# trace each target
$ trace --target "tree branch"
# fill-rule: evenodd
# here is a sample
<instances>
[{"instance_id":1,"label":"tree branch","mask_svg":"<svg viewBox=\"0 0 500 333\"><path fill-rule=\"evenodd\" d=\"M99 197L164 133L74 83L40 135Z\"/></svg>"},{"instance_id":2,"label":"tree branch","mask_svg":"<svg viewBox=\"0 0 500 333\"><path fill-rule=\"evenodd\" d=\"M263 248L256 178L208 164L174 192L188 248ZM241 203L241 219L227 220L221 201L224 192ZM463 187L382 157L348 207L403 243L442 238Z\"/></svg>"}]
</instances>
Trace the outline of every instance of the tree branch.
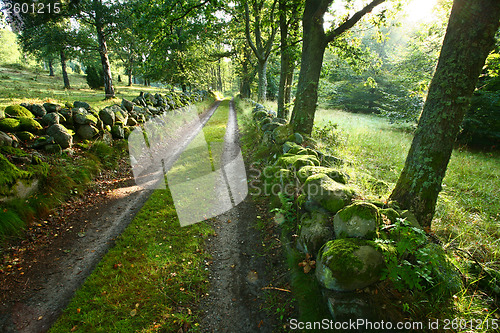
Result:
<instances>
[{"instance_id":1,"label":"tree branch","mask_svg":"<svg viewBox=\"0 0 500 333\"><path fill-rule=\"evenodd\" d=\"M374 0L366 6L364 8L357 12L350 18L345 22L335 29L326 35L326 39L327 43L331 42L337 37L354 26L362 17L373 10L373 8L384 2L386 0Z\"/></svg>"}]
</instances>

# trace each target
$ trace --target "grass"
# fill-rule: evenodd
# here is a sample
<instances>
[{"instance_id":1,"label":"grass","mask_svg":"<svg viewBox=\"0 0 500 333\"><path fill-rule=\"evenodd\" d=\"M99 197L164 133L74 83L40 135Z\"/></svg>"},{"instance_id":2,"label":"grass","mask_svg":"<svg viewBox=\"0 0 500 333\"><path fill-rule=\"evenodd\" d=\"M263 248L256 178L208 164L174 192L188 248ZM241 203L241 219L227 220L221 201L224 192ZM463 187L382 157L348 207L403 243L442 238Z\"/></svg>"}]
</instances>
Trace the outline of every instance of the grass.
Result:
<instances>
[{"instance_id":1,"label":"grass","mask_svg":"<svg viewBox=\"0 0 500 333\"><path fill-rule=\"evenodd\" d=\"M204 251L204 239L214 231L204 222L181 228L177 216L169 189L156 190L138 214L117 241L115 246L110 250L74 297L60 318L51 328L51 332L176 332L182 328L195 328L198 314L197 304L208 288L208 273L204 261L210 257Z\"/></svg>"},{"instance_id":2,"label":"grass","mask_svg":"<svg viewBox=\"0 0 500 333\"><path fill-rule=\"evenodd\" d=\"M432 231L452 256L451 258L463 274L465 287L451 299L442 299L428 291L407 293L396 306L414 320L429 318L453 318L478 320L484 324L487 320L500 320L498 308L498 294L486 278L491 272L500 270L499 256L500 252L500 165L498 152L479 152L456 148L452 155L444 182L443 190L440 194L433 223ZM393 189L403 167L412 139L411 127L389 123L386 119L376 116L348 113L336 110L321 109L316 113L315 124L315 137L318 141L318 148L343 159L347 162L340 168L351 176L350 183L363 198L370 199L386 200ZM301 298L301 292L307 290L308 283L294 272L291 281L300 309L309 309L307 298ZM251 139L245 142L244 149L245 156L251 159L259 158ZM252 137L252 130L255 126L249 121L245 135ZM240 109L251 110L251 105L241 100ZM484 325L474 332L490 332ZM293 253L289 258L293 270L294 266ZM329 130L323 132L316 130L326 126ZM277 109L269 103L268 108ZM241 121L245 120L246 116L242 114Z\"/></svg>"},{"instance_id":3,"label":"grass","mask_svg":"<svg viewBox=\"0 0 500 333\"><path fill-rule=\"evenodd\" d=\"M466 279L466 288L454 297L451 303L433 309L431 304L421 305L413 304L415 315L437 317L448 315L468 319L485 319L498 318L498 308L488 289L479 287L480 281L485 277L484 272L479 274L471 272L471 263L478 262L484 268L500 270L500 154L496 152L476 152L458 148L454 149L443 184L443 191L440 193L432 226L432 231L443 243L444 247L453 251L455 261ZM320 127L326 125L329 121L337 123L341 138L340 144L334 146L323 144L321 148L327 150L349 162L343 169L352 177L351 181L362 196L372 199L386 199L394 187L404 164L408 150L411 144L412 135L404 130L401 126L391 124L383 118L367 115L352 114L334 110L319 110L316 116L315 126ZM388 186L381 191L373 191L366 179L373 178L384 181ZM486 328L477 332L487 332Z\"/></svg>"},{"instance_id":4,"label":"grass","mask_svg":"<svg viewBox=\"0 0 500 333\"><path fill-rule=\"evenodd\" d=\"M104 90L93 90L88 87L84 74L69 73L69 78L72 89L63 89L62 75L60 73L53 77L49 76L47 71L41 71L38 73L32 70L21 67L16 67L0 65L0 110L8 106L14 104L18 104L23 102L38 103L50 102L62 104L68 102L72 103L77 100L88 102L94 108L98 110L115 103L120 104L122 97L131 100L139 95L141 91L155 93L164 93L169 90L155 87L148 87L140 85L126 86L126 82L118 82L114 79L116 98L108 100L104 100Z\"/></svg>"},{"instance_id":5,"label":"grass","mask_svg":"<svg viewBox=\"0 0 500 333\"><path fill-rule=\"evenodd\" d=\"M181 228L170 190L166 190L156 190L118 240L116 244L105 256L74 297L64 313L52 327L50 332L159 332L195 331L199 329L197 322L200 314L197 304L208 290L208 270L205 262L211 256L204 252L204 242L206 237L213 234L213 228L204 222ZM228 114L229 101L225 100L206 125L202 133L197 136L175 164L169 173L169 177L184 177L187 171L205 167L208 160L201 158L204 149L208 159L207 146L198 147L200 138L210 142L223 142ZM199 150L193 155L193 149Z\"/></svg>"}]
</instances>

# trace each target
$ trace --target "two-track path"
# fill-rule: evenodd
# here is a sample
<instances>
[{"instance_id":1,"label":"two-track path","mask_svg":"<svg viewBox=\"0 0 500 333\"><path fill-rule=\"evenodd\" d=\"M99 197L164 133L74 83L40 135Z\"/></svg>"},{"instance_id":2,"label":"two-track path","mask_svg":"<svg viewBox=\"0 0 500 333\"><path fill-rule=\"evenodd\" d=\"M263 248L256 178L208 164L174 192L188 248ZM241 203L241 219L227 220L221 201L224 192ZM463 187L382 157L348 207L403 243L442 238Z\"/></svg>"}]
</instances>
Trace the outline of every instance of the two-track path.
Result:
<instances>
[{"instance_id":1,"label":"two-track path","mask_svg":"<svg viewBox=\"0 0 500 333\"><path fill-rule=\"evenodd\" d=\"M72 214L66 214L63 210L55 213L51 221L57 225L57 232L43 236L43 244L37 244L37 239L23 242L17 249L25 247L24 251L18 255L17 270L23 274L0 272L0 332L46 332L69 302L72 296L134 217L147 200L153 190L145 190L135 185L129 167L125 165L119 185L99 187L97 195L102 199L91 205L84 196L77 201L79 208L72 208ZM229 211L215 219L214 226L217 235L209 240L208 247L213 256L213 263L210 268L210 292L201 305L205 314L201 324L202 330L208 332L269 332L273 329L268 321L259 310L261 289L265 284L265 259L257 254L256 250L261 246L259 231L250 226L257 214L251 198L247 197L244 201ZM222 165L231 160L239 153L239 134L234 106L231 101L229 119L226 133ZM178 151L165 164L172 165L182 151L199 132L221 103L217 101L208 111L201 115L199 123L186 126ZM228 172L227 177L238 177Z\"/></svg>"}]
</instances>

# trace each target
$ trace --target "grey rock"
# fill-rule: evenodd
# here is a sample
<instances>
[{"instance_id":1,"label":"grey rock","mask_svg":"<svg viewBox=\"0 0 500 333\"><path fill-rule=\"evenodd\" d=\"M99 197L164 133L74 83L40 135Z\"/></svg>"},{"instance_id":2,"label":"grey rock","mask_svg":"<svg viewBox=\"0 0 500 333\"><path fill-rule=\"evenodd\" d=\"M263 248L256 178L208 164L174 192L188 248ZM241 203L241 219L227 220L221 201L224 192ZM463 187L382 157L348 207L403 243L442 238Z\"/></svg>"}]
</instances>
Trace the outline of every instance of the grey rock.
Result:
<instances>
[{"instance_id":1,"label":"grey rock","mask_svg":"<svg viewBox=\"0 0 500 333\"><path fill-rule=\"evenodd\" d=\"M54 138L55 143L59 144L63 149L69 148L71 147L73 142L71 134L69 133L65 127L59 124L57 124L50 126L47 130L47 135L48 135Z\"/></svg>"},{"instance_id":2,"label":"grey rock","mask_svg":"<svg viewBox=\"0 0 500 333\"><path fill-rule=\"evenodd\" d=\"M82 139L89 140L95 137L99 132L97 128L91 125L83 125L78 128L77 133Z\"/></svg>"},{"instance_id":3,"label":"grey rock","mask_svg":"<svg viewBox=\"0 0 500 333\"><path fill-rule=\"evenodd\" d=\"M48 113L44 116L42 117L41 121L43 125L47 126L51 126L55 124L60 124L60 117L59 113L53 112L55 113Z\"/></svg>"},{"instance_id":4,"label":"grey rock","mask_svg":"<svg viewBox=\"0 0 500 333\"><path fill-rule=\"evenodd\" d=\"M334 238L333 227L330 219L331 215L319 212L312 212L314 213L304 215L301 220L299 236L296 245L300 251L311 254L315 256L322 246L328 241Z\"/></svg>"},{"instance_id":5,"label":"grey rock","mask_svg":"<svg viewBox=\"0 0 500 333\"><path fill-rule=\"evenodd\" d=\"M83 108L87 110L88 111L89 111L91 107L90 106L87 102L77 101L76 100L73 104L74 108Z\"/></svg>"},{"instance_id":6,"label":"grey rock","mask_svg":"<svg viewBox=\"0 0 500 333\"><path fill-rule=\"evenodd\" d=\"M47 112L47 113L56 112L57 112L62 108L61 105L56 104L52 103L44 103L43 106Z\"/></svg>"},{"instance_id":7,"label":"grey rock","mask_svg":"<svg viewBox=\"0 0 500 333\"><path fill-rule=\"evenodd\" d=\"M36 104L32 104L31 107L31 112L37 117L42 117L47 114L47 112L43 106L44 105Z\"/></svg>"},{"instance_id":8,"label":"grey rock","mask_svg":"<svg viewBox=\"0 0 500 333\"><path fill-rule=\"evenodd\" d=\"M129 112L133 110L134 104L134 103L126 99L122 99L121 105L128 111L129 111Z\"/></svg>"},{"instance_id":9,"label":"grey rock","mask_svg":"<svg viewBox=\"0 0 500 333\"><path fill-rule=\"evenodd\" d=\"M105 125L113 126L115 121L115 114L112 108L105 108L99 112L99 117Z\"/></svg>"},{"instance_id":10,"label":"grey rock","mask_svg":"<svg viewBox=\"0 0 500 333\"><path fill-rule=\"evenodd\" d=\"M8 135L5 133L1 131L0 132L0 146L12 146L13 139Z\"/></svg>"}]
</instances>

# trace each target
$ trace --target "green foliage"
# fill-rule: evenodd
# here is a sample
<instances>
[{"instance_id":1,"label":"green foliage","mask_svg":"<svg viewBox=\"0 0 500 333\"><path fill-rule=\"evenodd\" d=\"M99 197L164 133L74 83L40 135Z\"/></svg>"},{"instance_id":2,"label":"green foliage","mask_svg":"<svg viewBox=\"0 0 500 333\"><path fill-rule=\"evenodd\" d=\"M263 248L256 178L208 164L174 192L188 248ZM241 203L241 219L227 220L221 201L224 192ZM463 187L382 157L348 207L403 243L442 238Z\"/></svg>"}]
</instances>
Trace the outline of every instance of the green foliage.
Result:
<instances>
[{"instance_id":1,"label":"green foliage","mask_svg":"<svg viewBox=\"0 0 500 333\"><path fill-rule=\"evenodd\" d=\"M458 137L459 142L478 147L485 147L498 146L500 143L500 77L492 77L484 82L480 82L481 87L473 95L470 108L467 113L462 124L462 130Z\"/></svg>"},{"instance_id":2,"label":"green foliage","mask_svg":"<svg viewBox=\"0 0 500 333\"><path fill-rule=\"evenodd\" d=\"M341 130L337 124L330 120L326 123L321 125L322 126L317 126L313 127L312 137L318 140L321 140L325 144L329 146L341 146L345 144L347 140L347 135Z\"/></svg>"},{"instance_id":3,"label":"green foliage","mask_svg":"<svg viewBox=\"0 0 500 333\"><path fill-rule=\"evenodd\" d=\"M427 242L427 237L424 231L418 228L411 226L409 222L398 218L390 233L391 237L388 243L394 247L394 250L386 251L386 258L387 268L384 269L383 278L389 278L398 290L404 290L408 288L420 290L423 288L425 282L432 283L432 268L429 264L430 260L430 254L422 249ZM379 242L387 243L380 240Z\"/></svg>"},{"instance_id":4,"label":"green foliage","mask_svg":"<svg viewBox=\"0 0 500 333\"><path fill-rule=\"evenodd\" d=\"M86 70L86 81L90 88L95 89L100 89L103 87L104 83L104 73L102 68L100 67L88 66Z\"/></svg>"},{"instance_id":5,"label":"green foliage","mask_svg":"<svg viewBox=\"0 0 500 333\"><path fill-rule=\"evenodd\" d=\"M0 29L0 39L2 42L2 46L0 49L0 64L14 64L21 60L21 56L17 42L15 33L9 30L5 29Z\"/></svg>"}]
</instances>

